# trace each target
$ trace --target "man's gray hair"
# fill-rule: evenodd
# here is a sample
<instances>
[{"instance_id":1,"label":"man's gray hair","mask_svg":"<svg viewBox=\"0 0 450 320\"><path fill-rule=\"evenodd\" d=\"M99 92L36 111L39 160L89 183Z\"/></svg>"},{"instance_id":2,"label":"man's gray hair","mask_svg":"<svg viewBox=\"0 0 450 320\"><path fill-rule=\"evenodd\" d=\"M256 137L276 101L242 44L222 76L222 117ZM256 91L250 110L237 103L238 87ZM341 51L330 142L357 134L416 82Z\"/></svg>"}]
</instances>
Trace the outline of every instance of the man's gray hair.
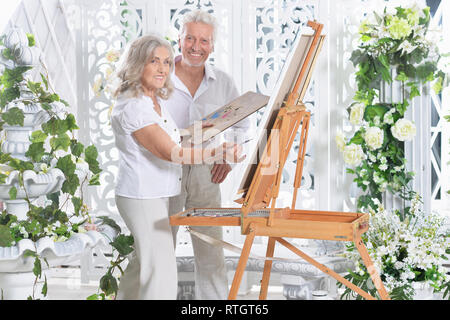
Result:
<instances>
[{"instance_id":1,"label":"man's gray hair","mask_svg":"<svg viewBox=\"0 0 450 320\"><path fill-rule=\"evenodd\" d=\"M217 28L218 26L216 18L208 12L197 9L199 10L192 11L184 15L182 22L181 30L180 35L181 37L185 35L186 28L185 27L187 23L191 23L194 22L199 23L203 23L209 25L213 27L213 42L214 42L216 38Z\"/></svg>"}]
</instances>

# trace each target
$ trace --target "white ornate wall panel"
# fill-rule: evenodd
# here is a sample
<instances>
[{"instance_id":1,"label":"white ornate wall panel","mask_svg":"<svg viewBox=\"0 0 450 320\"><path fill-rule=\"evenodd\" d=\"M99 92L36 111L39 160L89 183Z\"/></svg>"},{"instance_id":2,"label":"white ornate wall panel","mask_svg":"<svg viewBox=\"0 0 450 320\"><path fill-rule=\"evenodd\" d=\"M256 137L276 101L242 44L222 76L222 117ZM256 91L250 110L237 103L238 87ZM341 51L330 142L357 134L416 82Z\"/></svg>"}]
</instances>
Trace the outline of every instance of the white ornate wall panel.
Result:
<instances>
[{"instance_id":1,"label":"white ornate wall panel","mask_svg":"<svg viewBox=\"0 0 450 320\"><path fill-rule=\"evenodd\" d=\"M73 32L69 26L66 11L62 1L58 0L27 0L20 3L10 20L6 28L11 27L17 27L22 28L25 32L35 34L36 46L40 48L42 52L41 58L45 65L48 71L50 82L55 91L72 106L74 114L77 110L77 96L76 77L77 73L75 59L75 40ZM36 80L40 80L40 73L46 73L45 69L35 68L33 76Z\"/></svg>"}]
</instances>

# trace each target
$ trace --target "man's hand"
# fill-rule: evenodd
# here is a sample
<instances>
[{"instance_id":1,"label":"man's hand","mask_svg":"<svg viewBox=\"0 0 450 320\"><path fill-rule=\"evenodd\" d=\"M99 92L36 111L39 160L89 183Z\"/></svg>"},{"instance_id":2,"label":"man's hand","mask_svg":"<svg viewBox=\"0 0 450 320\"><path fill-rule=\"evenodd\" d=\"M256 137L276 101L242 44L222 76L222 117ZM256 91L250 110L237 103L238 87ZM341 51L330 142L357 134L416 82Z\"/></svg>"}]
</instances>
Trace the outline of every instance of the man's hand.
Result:
<instances>
[{"instance_id":1,"label":"man's hand","mask_svg":"<svg viewBox=\"0 0 450 320\"><path fill-rule=\"evenodd\" d=\"M232 169L230 165L226 163L221 164L217 164L217 162L212 169L211 172L212 175L211 180L214 183L221 183L224 181L228 174Z\"/></svg>"}]
</instances>

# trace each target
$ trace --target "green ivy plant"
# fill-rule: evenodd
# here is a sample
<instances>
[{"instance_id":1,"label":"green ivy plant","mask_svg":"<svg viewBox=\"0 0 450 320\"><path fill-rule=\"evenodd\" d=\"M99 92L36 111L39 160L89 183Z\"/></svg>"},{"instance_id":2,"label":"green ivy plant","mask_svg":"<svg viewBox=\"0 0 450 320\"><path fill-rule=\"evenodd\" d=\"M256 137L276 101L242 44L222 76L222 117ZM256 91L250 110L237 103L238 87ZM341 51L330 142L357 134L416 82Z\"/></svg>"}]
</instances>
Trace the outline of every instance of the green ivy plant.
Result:
<instances>
[{"instance_id":1,"label":"green ivy plant","mask_svg":"<svg viewBox=\"0 0 450 320\"><path fill-rule=\"evenodd\" d=\"M108 225L116 231L117 236L109 243L113 249L113 256L105 274L100 279L98 292L87 297L87 300L99 300L114 299L117 295L119 284L118 278L122 276L124 272L121 265L127 260L129 255L133 252L134 239L132 235L124 235L119 225L112 219L106 216L97 217L101 220L101 225Z\"/></svg>"},{"instance_id":2,"label":"green ivy plant","mask_svg":"<svg viewBox=\"0 0 450 320\"><path fill-rule=\"evenodd\" d=\"M27 195L25 199L29 206L26 220L18 220L16 216L8 213L4 209L0 216L0 246L7 247L13 246L23 239L29 239L35 242L44 237L49 237L56 241L63 241L69 238L74 233L85 232L84 224L93 222L89 214L89 210L83 199L83 187L99 185L99 176L102 170L99 165L97 148L93 145L85 145L78 141L75 132L79 129L74 116L70 111L68 103L62 99L51 87L46 74L40 74L41 81L32 81L27 73L33 67L10 64L16 67L5 67L0 77L0 132L5 124L12 126L23 126L25 116L19 105L39 105L47 114L48 120L31 133L29 147L25 154L28 160L15 159L11 154L0 151L0 164L2 168L0 175L0 184L4 184L8 176L13 171L19 171L20 187L23 187L23 175L26 170L32 170L37 173L46 172L52 168L59 168L64 175L65 180L60 191L46 195L45 204L41 206L34 204ZM48 262L35 251L27 250L24 256L35 258L33 272L36 277L35 285L42 276L43 262L48 267ZM2 60L17 62L19 50L15 48L4 48L5 35L0 38L0 52ZM77 165L85 167L88 174L81 181L76 173ZM17 187L11 187L9 194L11 201L17 197ZM33 47L35 43L33 35L27 34L29 47ZM45 278L42 293L45 297L47 293L47 281ZM35 299L35 289L29 299Z\"/></svg>"}]
</instances>

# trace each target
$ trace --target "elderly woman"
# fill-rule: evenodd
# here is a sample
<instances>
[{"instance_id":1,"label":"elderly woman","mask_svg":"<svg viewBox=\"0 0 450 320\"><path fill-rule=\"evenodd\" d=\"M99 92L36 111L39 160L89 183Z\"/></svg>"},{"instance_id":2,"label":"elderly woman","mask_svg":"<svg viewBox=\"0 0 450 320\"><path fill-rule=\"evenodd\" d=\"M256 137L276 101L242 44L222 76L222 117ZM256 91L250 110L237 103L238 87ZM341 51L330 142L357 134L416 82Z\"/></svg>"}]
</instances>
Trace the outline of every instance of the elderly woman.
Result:
<instances>
[{"instance_id":1,"label":"elderly woman","mask_svg":"<svg viewBox=\"0 0 450 320\"><path fill-rule=\"evenodd\" d=\"M238 162L244 160L240 156L242 147L234 144L224 144L217 148L211 149L184 148L180 146L181 141L178 128L164 106L164 102L170 95L173 90L169 76L173 67L173 55L171 46L168 42L156 36L148 35L139 38L132 43L122 67L118 73L120 84L116 92L117 102L112 112L111 121L116 143L120 156L118 177L115 191L117 208L135 240L135 250L121 279L117 299L176 299L177 291L177 271L173 240L168 216L168 198L180 193L182 171L181 164L210 163L219 160Z\"/></svg>"}]
</instances>

